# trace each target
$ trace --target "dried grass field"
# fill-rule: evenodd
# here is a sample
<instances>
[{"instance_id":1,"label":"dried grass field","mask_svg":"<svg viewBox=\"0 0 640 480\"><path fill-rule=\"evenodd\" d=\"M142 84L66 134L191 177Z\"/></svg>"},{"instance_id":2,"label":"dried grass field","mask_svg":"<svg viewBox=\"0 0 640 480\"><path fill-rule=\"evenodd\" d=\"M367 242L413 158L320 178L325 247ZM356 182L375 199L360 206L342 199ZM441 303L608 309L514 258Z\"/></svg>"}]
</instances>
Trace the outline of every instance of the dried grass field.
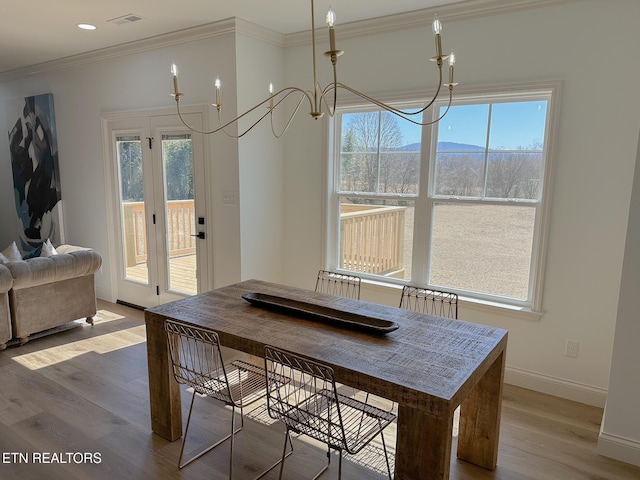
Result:
<instances>
[{"instance_id":1,"label":"dried grass field","mask_svg":"<svg viewBox=\"0 0 640 480\"><path fill-rule=\"evenodd\" d=\"M527 299L535 215L535 208L528 206L521 206L439 204L435 210L433 221L433 237L429 248L431 259L430 283L434 285L455 286L462 289L505 296L518 299ZM411 266L411 239L413 235L413 209L409 208L406 213L405 265ZM410 278L410 269L406 270L405 278Z\"/></svg>"}]
</instances>

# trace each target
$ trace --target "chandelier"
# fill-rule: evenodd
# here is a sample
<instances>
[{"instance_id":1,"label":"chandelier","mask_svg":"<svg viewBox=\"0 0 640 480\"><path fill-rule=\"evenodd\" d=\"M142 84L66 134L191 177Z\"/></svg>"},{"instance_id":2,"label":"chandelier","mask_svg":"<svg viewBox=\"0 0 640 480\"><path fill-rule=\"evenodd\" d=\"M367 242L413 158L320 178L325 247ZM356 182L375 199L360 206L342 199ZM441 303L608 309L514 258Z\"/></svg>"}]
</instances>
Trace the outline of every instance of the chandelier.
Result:
<instances>
[{"instance_id":1,"label":"chandelier","mask_svg":"<svg viewBox=\"0 0 640 480\"><path fill-rule=\"evenodd\" d=\"M278 139L287 131L297 113L306 99L309 105L309 115L316 120L322 118L326 112L331 117L335 114L338 104L338 90L342 89L380 108L417 125L426 126L439 122L448 112L452 101L454 84L454 71L455 57L452 51L449 55L443 55L441 37L442 25L435 14L432 26L435 37L435 55L429 59L437 65L439 78L438 86L433 97L423 108L411 111L399 109L380 101L338 81L337 76L337 60L344 52L336 48L335 33L335 25L336 15L330 7L325 20L329 30L329 39L330 49L323 54L330 59L333 70L333 82L323 88L317 80L316 67L316 44L315 33L314 0L311 0L311 25L313 76L313 88L309 90L298 87L286 87L274 93L273 83L269 85L269 94L267 98L231 120L226 121L222 119L221 83L218 77L215 81L215 103L211 105L217 109L218 126L211 131L203 131L193 128L183 119L180 107L180 101L184 94L179 91L178 68L174 62L171 66L174 91L171 95L175 98L177 112L183 124L192 131L203 134L213 134L221 131L230 137L237 138L243 137L265 118L269 117L273 135ZM434 120L425 123L416 119L435 102L443 87L447 87L449 100L446 108L442 114ZM276 132L272 113L292 95L299 99L297 104L281 130ZM235 134L229 133L226 129L258 110L258 118L240 133ZM443 83L443 62L449 59L449 83ZM267 111L259 111L265 107Z\"/></svg>"}]
</instances>

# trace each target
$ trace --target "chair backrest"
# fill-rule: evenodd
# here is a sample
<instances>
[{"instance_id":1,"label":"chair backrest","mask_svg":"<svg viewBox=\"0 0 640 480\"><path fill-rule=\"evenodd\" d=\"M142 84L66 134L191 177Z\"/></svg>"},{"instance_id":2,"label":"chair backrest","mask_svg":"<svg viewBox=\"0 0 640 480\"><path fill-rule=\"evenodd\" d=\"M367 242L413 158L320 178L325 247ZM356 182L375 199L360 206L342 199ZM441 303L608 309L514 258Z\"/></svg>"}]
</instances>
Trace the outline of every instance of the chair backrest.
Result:
<instances>
[{"instance_id":1,"label":"chair backrest","mask_svg":"<svg viewBox=\"0 0 640 480\"><path fill-rule=\"evenodd\" d=\"M359 299L360 293L361 278L357 276L332 272L324 270L319 270L317 278L315 290L319 292L356 299Z\"/></svg>"},{"instance_id":2,"label":"chair backrest","mask_svg":"<svg viewBox=\"0 0 640 480\"><path fill-rule=\"evenodd\" d=\"M405 285L403 288L400 304L400 308L411 310L438 316L457 319L458 315L458 294L425 288Z\"/></svg>"},{"instance_id":3,"label":"chair backrest","mask_svg":"<svg viewBox=\"0 0 640 480\"><path fill-rule=\"evenodd\" d=\"M286 375L293 380L279 389L267 388L267 408L271 417L280 420L291 430L307 435L336 449L342 450L347 448L343 423L334 378L334 373L331 367L273 347L265 346L265 364L267 375Z\"/></svg>"},{"instance_id":4,"label":"chair backrest","mask_svg":"<svg viewBox=\"0 0 640 480\"><path fill-rule=\"evenodd\" d=\"M229 404L236 404L232 395L221 352L219 338L216 332L206 329L177 322L168 319L163 323L168 336L168 342L174 377L178 382L192 387L198 393L212 397Z\"/></svg>"}]
</instances>

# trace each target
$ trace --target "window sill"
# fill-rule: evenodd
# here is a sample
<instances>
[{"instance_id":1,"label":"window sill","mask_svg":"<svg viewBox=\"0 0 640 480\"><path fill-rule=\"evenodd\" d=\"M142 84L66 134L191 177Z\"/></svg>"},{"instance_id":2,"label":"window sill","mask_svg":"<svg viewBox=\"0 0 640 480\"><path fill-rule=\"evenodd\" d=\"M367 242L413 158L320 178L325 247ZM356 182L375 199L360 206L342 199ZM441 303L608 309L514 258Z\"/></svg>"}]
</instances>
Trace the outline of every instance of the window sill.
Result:
<instances>
[{"instance_id":1,"label":"window sill","mask_svg":"<svg viewBox=\"0 0 640 480\"><path fill-rule=\"evenodd\" d=\"M470 310L483 312L501 316L535 322L539 322L545 312L535 311L525 307L512 305L505 303L488 301L462 296L459 299L460 308L464 310ZM402 285L394 284L368 279L362 279L363 294L362 299L395 306L399 303L402 289Z\"/></svg>"},{"instance_id":2,"label":"window sill","mask_svg":"<svg viewBox=\"0 0 640 480\"><path fill-rule=\"evenodd\" d=\"M526 307L516 306L504 303L484 301L482 300L466 297L460 297L459 300L462 306L471 310L487 312L503 316L507 316L511 318L515 318L528 321L539 322L544 313L539 311L535 311Z\"/></svg>"}]
</instances>

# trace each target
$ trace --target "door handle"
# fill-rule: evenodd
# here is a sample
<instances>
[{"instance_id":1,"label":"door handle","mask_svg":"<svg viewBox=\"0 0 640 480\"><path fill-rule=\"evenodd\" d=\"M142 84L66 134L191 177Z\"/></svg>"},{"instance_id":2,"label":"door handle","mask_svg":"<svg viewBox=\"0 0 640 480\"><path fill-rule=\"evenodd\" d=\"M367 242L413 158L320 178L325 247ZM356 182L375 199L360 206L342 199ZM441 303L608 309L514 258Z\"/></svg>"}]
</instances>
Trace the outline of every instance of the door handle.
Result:
<instances>
[{"instance_id":1,"label":"door handle","mask_svg":"<svg viewBox=\"0 0 640 480\"><path fill-rule=\"evenodd\" d=\"M190 235L193 237L198 237L200 239L205 239L205 232L199 232L196 234Z\"/></svg>"}]
</instances>

